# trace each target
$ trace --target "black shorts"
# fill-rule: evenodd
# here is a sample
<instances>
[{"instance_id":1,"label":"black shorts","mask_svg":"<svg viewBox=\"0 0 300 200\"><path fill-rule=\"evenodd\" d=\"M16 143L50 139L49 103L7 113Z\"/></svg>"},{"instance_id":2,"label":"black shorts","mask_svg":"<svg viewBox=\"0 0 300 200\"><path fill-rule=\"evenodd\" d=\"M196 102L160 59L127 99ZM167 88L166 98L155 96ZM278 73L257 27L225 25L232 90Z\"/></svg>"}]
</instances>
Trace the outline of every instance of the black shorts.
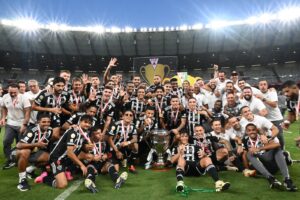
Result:
<instances>
[{"instance_id":1,"label":"black shorts","mask_svg":"<svg viewBox=\"0 0 300 200\"><path fill-rule=\"evenodd\" d=\"M90 165L94 167L98 172L99 173L100 173L102 168L103 168L107 161L94 161L90 163L89 162L88 167Z\"/></svg>"},{"instance_id":2,"label":"black shorts","mask_svg":"<svg viewBox=\"0 0 300 200\"><path fill-rule=\"evenodd\" d=\"M123 159L127 159L131 154L132 150L126 147L124 148L119 149L119 150L123 155ZM112 151L112 157L111 159L113 164L121 164L121 162L122 160L117 158L116 153L115 151Z\"/></svg>"},{"instance_id":3,"label":"black shorts","mask_svg":"<svg viewBox=\"0 0 300 200\"><path fill-rule=\"evenodd\" d=\"M199 161L186 161L185 170L185 174L183 175L188 176L199 176L204 175L206 171L205 172L205 168L202 168L200 165Z\"/></svg>"},{"instance_id":4,"label":"black shorts","mask_svg":"<svg viewBox=\"0 0 300 200\"><path fill-rule=\"evenodd\" d=\"M33 152L31 153L29 158L29 162L32 163L36 163L39 157L44 153L49 153L47 151L43 150L39 150L35 152Z\"/></svg>"}]
</instances>

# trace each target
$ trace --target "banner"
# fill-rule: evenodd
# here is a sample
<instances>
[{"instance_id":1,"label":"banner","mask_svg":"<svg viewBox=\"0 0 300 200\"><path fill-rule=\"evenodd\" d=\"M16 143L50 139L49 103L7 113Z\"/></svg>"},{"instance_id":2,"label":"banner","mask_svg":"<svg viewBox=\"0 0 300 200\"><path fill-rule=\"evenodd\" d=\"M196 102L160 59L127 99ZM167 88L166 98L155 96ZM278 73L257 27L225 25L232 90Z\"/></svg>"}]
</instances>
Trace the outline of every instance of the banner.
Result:
<instances>
[{"instance_id":1,"label":"banner","mask_svg":"<svg viewBox=\"0 0 300 200\"><path fill-rule=\"evenodd\" d=\"M154 75L159 75L162 79L162 80L170 74L171 69L176 71L177 69L177 62L178 60L176 56L159 56L155 57L144 57L134 58L133 61L133 66L135 71L140 73L140 75L144 80L146 82L150 85L154 83L153 82Z\"/></svg>"}]
</instances>

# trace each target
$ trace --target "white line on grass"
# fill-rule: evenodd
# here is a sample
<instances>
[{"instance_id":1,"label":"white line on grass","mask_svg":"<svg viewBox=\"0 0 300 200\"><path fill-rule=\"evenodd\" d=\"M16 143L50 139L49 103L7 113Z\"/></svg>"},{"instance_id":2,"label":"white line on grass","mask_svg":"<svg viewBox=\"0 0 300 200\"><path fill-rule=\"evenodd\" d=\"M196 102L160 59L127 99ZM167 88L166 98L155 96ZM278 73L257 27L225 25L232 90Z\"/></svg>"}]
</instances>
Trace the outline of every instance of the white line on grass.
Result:
<instances>
[{"instance_id":1,"label":"white line on grass","mask_svg":"<svg viewBox=\"0 0 300 200\"><path fill-rule=\"evenodd\" d=\"M64 200L69 196L70 196L71 193L78 189L78 188L81 184L84 181L80 180L76 180L78 181L74 181L73 185L67 189L65 191L55 198L55 200Z\"/></svg>"}]
</instances>

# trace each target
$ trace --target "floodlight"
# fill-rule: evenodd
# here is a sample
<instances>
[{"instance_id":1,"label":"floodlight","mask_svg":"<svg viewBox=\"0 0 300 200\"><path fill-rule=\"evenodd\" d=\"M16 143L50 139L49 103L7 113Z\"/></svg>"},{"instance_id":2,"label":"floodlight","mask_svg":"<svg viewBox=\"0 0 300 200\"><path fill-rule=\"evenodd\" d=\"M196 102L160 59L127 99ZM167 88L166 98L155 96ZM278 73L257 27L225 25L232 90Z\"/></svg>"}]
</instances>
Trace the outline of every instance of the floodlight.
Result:
<instances>
[{"instance_id":1,"label":"floodlight","mask_svg":"<svg viewBox=\"0 0 300 200\"><path fill-rule=\"evenodd\" d=\"M133 32L134 29L130 27L125 27L125 31L126 33L130 33Z\"/></svg>"},{"instance_id":2,"label":"floodlight","mask_svg":"<svg viewBox=\"0 0 300 200\"><path fill-rule=\"evenodd\" d=\"M179 30L184 31L188 30L188 26L186 25L181 25L179 28Z\"/></svg>"},{"instance_id":3,"label":"floodlight","mask_svg":"<svg viewBox=\"0 0 300 200\"><path fill-rule=\"evenodd\" d=\"M296 19L300 17L300 7L293 7L289 8L286 8L278 12L277 15L278 20L285 22L291 21Z\"/></svg>"},{"instance_id":4,"label":"floodlight","mask_svg":"<svg viewBox=\"0 0 300 200\"><path fill-rule=\"evenodd\" d=\"M17 19L12 21L12 25L24 31L29 31L29 32L38 30L39 28L43 28L41 27L43 26L36 21L32 19L28 18L19 18Z\"/></svg>"},{"instance_id":5,"label":"floodlight","mask_svg":"<svg viewBox=\"0 0 300 200\"><path fill-rule=\"evenodd\" d=\"M203 28L203 24L199 23L198 24L194 24L192 27L193 30L199 30Z\"/></svg>"},{"instance_id":6,"label":"floodlight","mask_svg":"<svg viewBox=\"0 0 300 200\"><path fill-rule=\"evenodd\" d=\"M112 33L117 33L121 32L121 29L118 27L112 27L111 30Z\"/></svg>"}]
</instances>

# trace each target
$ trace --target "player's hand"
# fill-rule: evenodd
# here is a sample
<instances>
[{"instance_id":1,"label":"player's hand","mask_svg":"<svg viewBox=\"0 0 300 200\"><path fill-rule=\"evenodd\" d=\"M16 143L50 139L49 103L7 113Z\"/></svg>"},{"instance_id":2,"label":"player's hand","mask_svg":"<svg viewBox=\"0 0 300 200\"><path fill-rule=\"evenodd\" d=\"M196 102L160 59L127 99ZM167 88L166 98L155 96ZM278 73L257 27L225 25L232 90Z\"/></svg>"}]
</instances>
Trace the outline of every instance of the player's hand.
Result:
<instances>
[{"instance_id":1,"label":"player's hand","mask_svg":"<svg viewBox=\"0 0 300 200\"><path fill-rule=\"evenodd\" d=\"M86 74L82 74L81 78L82 80L84 85L87 85L85 84L90 83L89 76Z\"/></svg>"},{"instance_id":2,"label":"player's hand","mask_svg":"<svg viewBox=\"0 0 300 200\"><path fill-rule=\"evenodd\" d=\"M48 145L48 143L44 143L43 141L39 141L38 143L37 141L36 147L41 148L46 148Z\"/></svg>"},{"instance_id":3,"label":"player's hand","mask_svg":"<svg viewBox=\"0 0 300 200\"><path fill-rule=\"evenodd\" d=\"M219 66L215 64L214 63L213 68L215 71L218 71Z\"/></svg>"},{"instance_id":4,"label":"player's hand","mask_svg":"<svg viewBox=\"0 0 300 200\"><path fill-rule=\"evenodd\" d=\"M148 125L146 126L151 125L152 121L152 119L150 118L146 118L145 121L145 125Z\"/></svg>"},{"instance_id":5,"label":"player's hand","mask_svg":"<svg viewBox=\"0 0 300 200\"><path fill-rule=\"evenodd\" d=\"M109 63L108 67L113 67L117 66L117 58L111 58L111 59Z\"/></svg>"},{"instance_id":6,"label":"player's hand","mask_svg":"<svg viewBox=\"0 0 300 200\"><path fill-rule=\"evenodd\" d=\"M254 155L259 152L259 149L255 148L256 147L252 147L248 149L251 154Z\"/></svg>"},{"instance_id":7,"label":"player's hand","mask_svg":"<svg viewBox=\"0 0 300 200\"><path fill-rule=\"evenodd\" d=\"M267 144L268 143L268 139L266 135L261 135L261 137L260 138L263 144Z\"/></svg>"},{"instance_id":8,"label":"player's hand","mask_svg":"<svg viewBox=\"0 0 300 200\"><path fill-rule=\"evenodd\" d=\"M83 174L83 176L86 176L87 172L87 169L85 165L84 167L83 163L80 167L81 170Z\"/></svg>"},{"instance_id":9,"label":"player's hand","mask_svg":"<svg viewBox=\"0 0 300 200\"><path fill-rule=\"evenodd\" d=\"M62 113L62 112L61 108L54 107L56 108L51 108L50 112L51 112L57 115Z\"/></svg>"},{"instance_id":10,"label":"player's hand","mask_svg":"<svg viewBox=\"0 0 300 200\"><path fill-rule=\"evenodd\" d=\"M261 100L264 98L261 94L254 94L255 97Z\"/></svg>"},{"instance_id":11,"label":"player's hand","mask_svg":"<svg viewBox=\"0 0 300 200\"><path fill-rule=\"evenodd\" d=\"M101 160L101 156L97 154L97 156L96 154L93 158L93 161L97 161L96 162Z\"/></svg>"},{"instance_id":12,"label":"player's hand","mask_svg":"<svg viewBox=\"0 0 300 200\"><path fill-rule=\"evenodd\" d=\"M243 147L242 146L238 146L237 149L237 154L241 155L243 152Z\"/></svg>"},{"instance_id":13,"label":"player's hand","mask_svg":"<svg viewBox=\"0 0 300 200\"><path fill-rule=\"evenodd\" d=\"M286 120L285 119L281 125L284 130L285 130L289 129L290 123L290 121Z\"/></svg>"},{"instance_id":14,"label":"player's hand","mask_svg":"<svg viewBox=\"0 0 300 200\"><path fill-rule=\"evenodd\" d=\"M103 154L102 157L103 162L104 161L108 159L108 158L107 154Z\"/></svg>"},{"instance_id":15,"label":"player's hand","mask_svg":"<svg viewBox=\"0 0 300 200\"><path fill-rule=\"evenodd\" d=\"M23 134L26 130L27 126L22 125L20 128L20 133Z\"/></svg>"},{"instance_id":16,"label":"player's hand","mask_svg":"<svg viewBox=\"0 0 300 200\"><path fill-rule=\"evenodd\" d=\"M116 155L118 159L122 159L123 155L119 150L118 152L117 150Z\"/></svg>"},{"instance_id":17,"label":"player's hand","mask_svg":"<svg viewBox=\"0 0 300 200\"><path fill-rule=\"evenodd\" d=\"M93 150L94 149L94 145L91 143L89 143L85 145L86 149L89 151Z\"/></svg>"},{"instance_id":18,"label":"player's hand","mask_svg":"<svg viewBox=\"0 0 300 200\"><path fill-rule=\"evenodd\" d=\"M0 122L0 126L5 126L6 124L6 120L5 119L1 119Z\"/></svg>"}]
</instances>

